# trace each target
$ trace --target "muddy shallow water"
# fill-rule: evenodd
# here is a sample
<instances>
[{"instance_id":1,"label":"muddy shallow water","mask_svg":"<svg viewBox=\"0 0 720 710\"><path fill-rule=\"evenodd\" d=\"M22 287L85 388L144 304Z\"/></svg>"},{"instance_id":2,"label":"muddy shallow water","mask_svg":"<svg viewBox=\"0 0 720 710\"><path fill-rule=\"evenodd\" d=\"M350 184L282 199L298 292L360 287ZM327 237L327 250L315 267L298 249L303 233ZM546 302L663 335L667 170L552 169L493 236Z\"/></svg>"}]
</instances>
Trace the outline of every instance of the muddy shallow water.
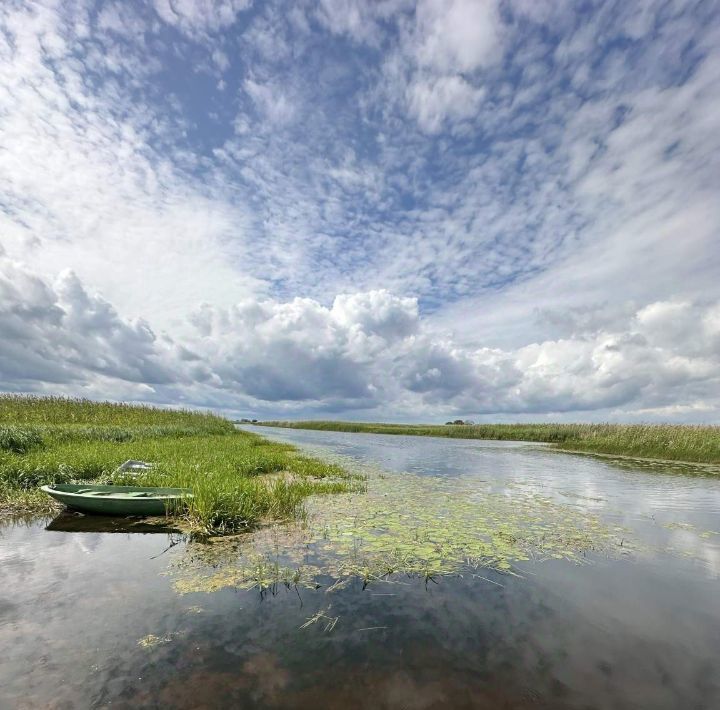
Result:
<instances>
[{"instance_id":1,"label":"muddy shallow water","mask_svg":"<svg viewBox=\"0 0 720 710\"><path fill-rule=\"evenodd\" d=\"M0 527L0 708L156 707L619 708L717 708L720 699L720 477L690 477L677 470L561 454L542 447L510 443L264 429L260 433L353 461L371 471L367 503L361 497L311 501L311 520L297 535L267 532L251 545L243 539L216 548L189 541L176 531L135 526L131 532L117 521L71 517L10 524ZM374 579L374 564L392 552L397 571L386 580ZM290 580L279 568L310 570ZM262 571L248 573L248 558Z\"/></svg>"}]
</instances>

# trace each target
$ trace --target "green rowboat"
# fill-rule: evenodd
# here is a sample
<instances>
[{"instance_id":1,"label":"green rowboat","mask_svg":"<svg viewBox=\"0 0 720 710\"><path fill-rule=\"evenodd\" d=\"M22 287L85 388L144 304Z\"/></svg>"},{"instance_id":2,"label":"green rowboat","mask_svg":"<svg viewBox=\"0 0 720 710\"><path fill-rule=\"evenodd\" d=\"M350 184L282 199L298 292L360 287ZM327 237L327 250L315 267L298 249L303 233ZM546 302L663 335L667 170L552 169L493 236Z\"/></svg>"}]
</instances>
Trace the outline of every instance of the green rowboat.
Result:
<instances>
[{"instance_id":1,"label":"green rowboat","mask_svg":"<svg viewBox=\"0 0 720 710\"><path fill-rule=\"evenodd\" d=\"M190 489L129 486L63 484L42 485L41 490L68 507L83 513L123 516L127 515L142 516L166 515L168 508L172 509L183 501L193 497Z\"/></svg>"}]
</instances>

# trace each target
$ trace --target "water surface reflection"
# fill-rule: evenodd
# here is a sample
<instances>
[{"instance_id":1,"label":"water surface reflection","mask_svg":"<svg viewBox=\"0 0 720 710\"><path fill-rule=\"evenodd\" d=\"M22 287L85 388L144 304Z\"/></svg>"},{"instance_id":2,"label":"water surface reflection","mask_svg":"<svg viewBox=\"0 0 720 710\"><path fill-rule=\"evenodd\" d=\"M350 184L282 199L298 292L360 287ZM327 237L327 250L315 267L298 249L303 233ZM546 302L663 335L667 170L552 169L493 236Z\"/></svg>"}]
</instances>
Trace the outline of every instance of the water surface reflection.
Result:
<instances>
[{"instance_id":1,"label":"water surface reflection","mask_svg":"<svg viewBox=\"0 0 720 710\"><path fill-rule=\"evenodd\" d=\"M720 706L720 612L718 584L720 481L638 470L595 459L558 455L539 446L293 431L266 433L355 459L398 475L429 476L467 487L529 491L627 530L643 547L633 555L595 554L590 565L560 560L519 563L520 577L485 568L434 581L397 575L387 582L364 585L358 578L332 587L333 579L322 577L319 589L278 585L262 591L222 588L213 593L176 594L173 568L193 553L193 544L173 531L160 531L139 522L130 533L117 521L96 522L73 517L5 526L0 533L0 642L4 651L0 674L1 708L151 707L208 708L224 707L539 708L714 708ZM326 619L338 619L330 631Z\"/></svg>"}]
</instances>

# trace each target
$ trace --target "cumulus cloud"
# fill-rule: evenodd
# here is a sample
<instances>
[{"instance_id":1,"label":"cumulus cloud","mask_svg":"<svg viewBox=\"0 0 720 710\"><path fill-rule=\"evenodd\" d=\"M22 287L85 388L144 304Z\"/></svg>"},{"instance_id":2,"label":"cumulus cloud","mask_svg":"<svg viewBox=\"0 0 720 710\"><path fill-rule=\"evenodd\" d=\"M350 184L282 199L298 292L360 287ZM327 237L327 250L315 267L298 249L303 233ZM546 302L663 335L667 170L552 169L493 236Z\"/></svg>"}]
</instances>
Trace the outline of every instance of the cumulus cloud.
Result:
<instances>
[{"instance_id":1,"label":"cumulus cloud","mask_svg":"<svg viewBox=\"0 0 720 710\"><path fill-rule=\"evenodd\" d=\"M657 301L642 308L627 318L584 332L576 330L572 337L533 343L513 350L463 348L456 344L434 345L426 351L414 351L402 379L409 388L444 402L456 400L460 409L483 414L502 412L531 413L667 407L675 403L701 402L708 399L716 406L720 386L718 332L714 317L717 306Z\"/></svg>"},{"instance_id":2,"label":"cumulus cloud","mask_svg":"<svg viewBox=\"0 0 720 710\"><path fill-rule=\"evenodd\" d=\"M350 331L356 331L368 337L378 337L389 343L408 337L416 331L419 319L417 299L411 298L400 298L392 295L384 290L350 295L340 295L335 298L330 312L333 319Z\"/></svg>"},{"instance_id":3,"label":"cumulus cloud","mask_svg":"<svg viewBox=\"0 0 720 710\"><path fill-rule=\"evenodd\" d=\"M111 305L99 296L88 293L76 275L69 271L61 273L53 284L19 264L0 255L0 386L10 389L36 389L46 383L67 384L88 384L98 377L143 384L149 387L174 381L176 377L166 352L147 323L141 319L133 321L122 319Z\"/></svg>"},{"instance_id":4,"label":"cumulus cloud","mask_svg":"<svg viewBox=\"0 0 720 710\"><path fill-rule=\"evenodd\" d=\"M311 299L297 299L283 303L272 301L246 301L227 309L219 309L206 305L191 317L202 339L195 347L214 363L213 370L221 378L223 387L236 388L265 401L342 399L351 407L376 405L380 402L385 374L377 365L379 361L385 359L393 346L409 337L417 327L419 318L416 301L379 292L338 296L330 309Z\"/></svg>"},{"instance_id":5,"label":"cumulus cloud","mask_svg":"<svg viewBox=\"0 0 720 710\"><path fill-rule=\"evenodd\" d=\"M407 412L457 412L472 416L578 412L604 410L632 411L712 411L720 405L720 303L654 302L615 322L561 339L538 342L511 350L464 347L420 317L416 300L378 291L337 296L330 307L300 297L287 302L248 299L225 309L206 304L189 316L193 331L158 337L145 321L124 319L102 296L90 294L75 274L64 271L52 284L21 265L2 256L0 268L0 384L10 390L41 390L49 385L75 385L96 394L124 392L127 386L143 384L147 395L177 399L180 392L201 402L222 402L222 407L239 412L248 407L304 407L306 411L382 409L394 400Z\"/></svg>"}]
</instances>

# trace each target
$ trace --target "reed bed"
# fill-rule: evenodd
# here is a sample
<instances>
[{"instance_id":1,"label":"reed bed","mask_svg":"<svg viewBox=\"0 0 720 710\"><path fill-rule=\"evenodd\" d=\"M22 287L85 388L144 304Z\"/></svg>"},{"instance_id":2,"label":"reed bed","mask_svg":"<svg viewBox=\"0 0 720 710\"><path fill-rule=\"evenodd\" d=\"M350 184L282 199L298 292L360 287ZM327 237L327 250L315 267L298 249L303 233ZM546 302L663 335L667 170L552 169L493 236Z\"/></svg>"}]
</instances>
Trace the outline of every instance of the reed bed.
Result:
<instances>
[{"instance_id":1,"label":"reed bed","mask_svg":"<svg viewBox=\"0 0 720 710\"><path fill-rule=\"evenodd\" d=\"M48 496L39 495L38 487L45 484L87 481L107 483L191 488L194 496L189 506L174 513L184 516L191 527L213 534L232 532L248 528L265 519L285 519L302 516L304 499L309 495L359 489L364 482L335 465L302 455L290 445L271 442L254 434L237 430L231 422L210 414L55 398L0 396L0 513L46 513L50 505ZM154 462L155 468L136 477L114 472L120 464L130 458Z\"/></svg>"},{"instance_id":2,"label":"reed bed","mask_svg":"<svg viewBox=\"0 0 720 710\"><path fill-rule=\"evenodd\" d=\"M706 426L655 424L521 424L429 425L341 422L337 421L298 421L294 422L268 421L260 425L304 429L382 434L447 437L455 438L524 441L550 443L564 450L632 457L715 464L720 462L720 426Z\"/></svg>"},{"instance_id":3,"label":"reed bed","mask_svg":"<svg viewBox=\"0 0 720 710\"><path fill-rule=\"evenodd\" d=\"M168 425L229 431L233 429L232 422L211 413L182 409L173 410L143 405L121 403L101 402L78 398L45 397L5 394L0 394L0 424L17 425L37 425L66 426L74 424L102 426L115 425L128 428Z\"/></svg>"}]
</instances>

